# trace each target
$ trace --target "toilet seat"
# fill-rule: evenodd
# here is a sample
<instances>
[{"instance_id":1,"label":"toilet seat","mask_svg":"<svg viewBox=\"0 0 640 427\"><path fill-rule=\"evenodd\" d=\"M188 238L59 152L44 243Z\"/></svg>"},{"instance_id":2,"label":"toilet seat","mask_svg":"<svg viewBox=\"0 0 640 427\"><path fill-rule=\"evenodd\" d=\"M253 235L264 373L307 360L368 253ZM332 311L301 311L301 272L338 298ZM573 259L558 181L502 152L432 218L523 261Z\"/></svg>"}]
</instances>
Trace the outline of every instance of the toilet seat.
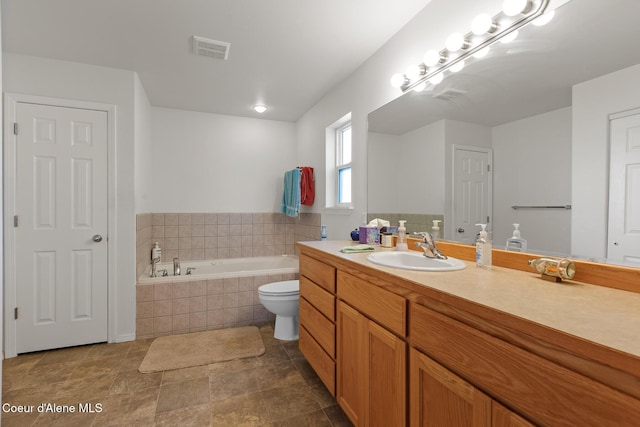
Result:
<instances>
[{"instance_id":1,"label":"toilet seat","mask_svg":"<svg viewBox=\"0 0 640 427\"><path fill-rule=\"evenodd\" d=\"M291 280L285 281L271 283L260 286L258 289L259 294L269 296L291 296L299 294L299 280Z\"/></svg>"}]
</instances>

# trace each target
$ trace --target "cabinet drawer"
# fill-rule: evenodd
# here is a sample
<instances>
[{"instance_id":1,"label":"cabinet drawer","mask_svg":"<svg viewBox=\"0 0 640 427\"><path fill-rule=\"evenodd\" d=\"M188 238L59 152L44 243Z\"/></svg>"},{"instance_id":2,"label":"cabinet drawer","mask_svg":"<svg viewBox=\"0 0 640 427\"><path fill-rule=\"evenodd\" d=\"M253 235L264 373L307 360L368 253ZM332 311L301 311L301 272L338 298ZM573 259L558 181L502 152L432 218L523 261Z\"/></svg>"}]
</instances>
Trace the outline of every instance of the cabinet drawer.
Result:
<instances>
[{"instance_id":1,"label":"cabinet drawer","mask_svg":"<svg viewBox=\"0 0 640 427\"><path fill-rule=\"evenodd\" d=\"M333 397L335 397L335 383L336 365L333 359L327 355L321 347L314 339L304 326L299 327L299 348L306 359L330 392Z\"/></svg>"},{"instance_id":2,"label":"cabinet drawer","mask_svg":"<svg viewBox=\"0 0 640 427\"><path fill-rule=\"evenodd\" d=\"M525 350L420 305L411 304L410 337L411 344L419 348L430 356L536 424L545 425L574 426L634 425L640 417L640 406L635 399Z\"/></svg>"},{"instance_id":3,"label":"cabinet drawer","mask_svg":"<svg viewBox=\"0 0 640 427\"><path fill-rule=\"evenodd\" d=\"M300 276L300 296L304 298L330 320L335 321L335 299L334 295L328 292L304 276Z\"/></svg>"},{"instance_id":4,"label":"cabinet drawer","mask_svg":"<svg viewBox=\"0 0 640 427\"><path fill-rule=\"evenodd\" d=\"M299 274L305 276L323 288L332 293L335 293L336 274L336 270L335 268L308 256L301 254L299 258Z\"/></svg>"},{"instance_id":5,"label":"cabinet drawer","mask_svg":"<svg viewBox=\"0 0 640 427\"><path fill-rule=\"evenodd\" d=\"M335 358L335 325L316 309L306 300L304 298L300 298L299 303L299 316L300 322L329 355L333 358Z\"/></svg>"},{"instance_id":6,"label":"cabinet drawer","mask_svg":"<svg viewBox=\"0 0 640 427\"><path fill-rule=\"evenodd\" d=\"M407 332L406 327L407 316L406 311L407 303L406 299L356 277L342 271L338 271L338 297L368 317L403 337L405 337Z\"/></svg>"}]
</instances>

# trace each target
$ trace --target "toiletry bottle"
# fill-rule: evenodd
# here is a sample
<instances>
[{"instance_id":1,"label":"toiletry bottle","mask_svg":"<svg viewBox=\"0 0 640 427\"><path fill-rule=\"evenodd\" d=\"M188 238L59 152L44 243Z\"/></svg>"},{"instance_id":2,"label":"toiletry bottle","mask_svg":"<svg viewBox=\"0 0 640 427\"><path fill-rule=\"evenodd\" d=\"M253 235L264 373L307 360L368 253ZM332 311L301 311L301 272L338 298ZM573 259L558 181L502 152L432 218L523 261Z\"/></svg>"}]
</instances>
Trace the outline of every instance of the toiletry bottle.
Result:
<instances>
[{"instance_id":1,"label":"toiletry bottle","mask_svg":"<svg viewBox=\"0 0 640 427\"><path fill-rule=\"evenodd\" d=\"M321 240L327 240L327 229L326 225L321 225Z\"/></svg>"},{"instance_id":2,"label":"toiletry bottle","mask_svg":"<svg viewBox=\"0 0 640 427\"><path fill-rule=\"evenodd\" d=\"M400 220L399 222L398 233L398 237L396 245L396 250L399 251L406 251L408 250L408 246L406 242L406 230L405 226L406 220Z\"/></svg>"},{"instance_id":3,"label":"toiletry bottle","mask_svg":"<svg viewBox=\"0 0 640 427\"><path fill-rule=\"evenodd\" d=\"M475 224L478 226L483 227L476 242L476 265L478 268L489 269L491 268L492 260L492 246L490 241L486 229L486 224Z\"/></svg>"},{"instance_id":4,"label":"toiletry bottle","mask_svg":"<svg viewBox=\"0 0 640 427\"><path fill-rule=\"evenodd\" d=\"M156 262L161 262L161 253L162 253L160 245L159 247L159 242L155 242L153 248L152 246L151 254L151 258L152 262L155 260L159 260Z\"/></svg>"},{"instance_id":5,"label":"toiletry bottle","mask_svg":"<svg viewBox=\"0 0 640 427\"><path fill-rule=\"evenodd\" d=\"M432 232L432 236L433 240L439 240L440 238L440 232L439 223L443 221L439 220L433 220Z\"/></svg>"},{"instance_id":6,"label":"toiletry bottle","mask_svg":"<svg viewBox=\"0 0 640 427\"><path fill-rule=\"evenodd\" d=\"M512 237L507 240L506 245L506 250L514 251L525 252L527 248L527 241L521 238L521 234L519 228L519 223L513 223L514 229Z\"/></svg>"}]
</instances>

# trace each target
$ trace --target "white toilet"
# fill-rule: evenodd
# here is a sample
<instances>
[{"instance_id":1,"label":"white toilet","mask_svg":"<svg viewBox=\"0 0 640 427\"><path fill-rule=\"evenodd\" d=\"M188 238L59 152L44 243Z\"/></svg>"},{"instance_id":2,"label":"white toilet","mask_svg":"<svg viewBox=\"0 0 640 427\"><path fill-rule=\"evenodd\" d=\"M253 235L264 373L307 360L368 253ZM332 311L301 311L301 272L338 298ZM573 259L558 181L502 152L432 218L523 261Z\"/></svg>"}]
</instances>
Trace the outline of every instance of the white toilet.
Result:
<instances>
[{"instance_id":1,"label":"white toilet","mask_svg":"<svg viewBox=\"0 0 640 427\"><path fill-rule=\"evenodd\" d=\"M299 280L290 280L271 283L263 285L258 288L259 298L262 305L268 310L276 315L274 338L281 340L290 341L298 339L299 308Z\"/></svg>"}]
</instances>

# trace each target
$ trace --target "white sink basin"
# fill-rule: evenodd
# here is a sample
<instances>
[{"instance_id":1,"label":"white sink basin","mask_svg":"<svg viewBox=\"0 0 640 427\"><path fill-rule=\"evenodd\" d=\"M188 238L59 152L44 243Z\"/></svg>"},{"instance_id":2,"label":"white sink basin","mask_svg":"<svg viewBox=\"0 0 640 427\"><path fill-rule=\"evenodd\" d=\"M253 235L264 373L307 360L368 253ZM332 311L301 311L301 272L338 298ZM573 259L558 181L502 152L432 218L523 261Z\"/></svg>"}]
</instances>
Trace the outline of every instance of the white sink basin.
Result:
<instances>
[{"instance_id":1,"label":"white sink basin","mask_svg":"<svg viewBox=\"0 0 640 427\"><path fill-rule=\"evenodd\" d=\"M448 271L461 270L466 268L466 264L461 260L450 257L446 259L435 259L425 257L422 252L412 251L402 251L398 252L394 251L388 251L384 252L376 252L368 255L367 259L371 262L383 266L402 269L420 271Z\"/></svg>"}]
</instances>

